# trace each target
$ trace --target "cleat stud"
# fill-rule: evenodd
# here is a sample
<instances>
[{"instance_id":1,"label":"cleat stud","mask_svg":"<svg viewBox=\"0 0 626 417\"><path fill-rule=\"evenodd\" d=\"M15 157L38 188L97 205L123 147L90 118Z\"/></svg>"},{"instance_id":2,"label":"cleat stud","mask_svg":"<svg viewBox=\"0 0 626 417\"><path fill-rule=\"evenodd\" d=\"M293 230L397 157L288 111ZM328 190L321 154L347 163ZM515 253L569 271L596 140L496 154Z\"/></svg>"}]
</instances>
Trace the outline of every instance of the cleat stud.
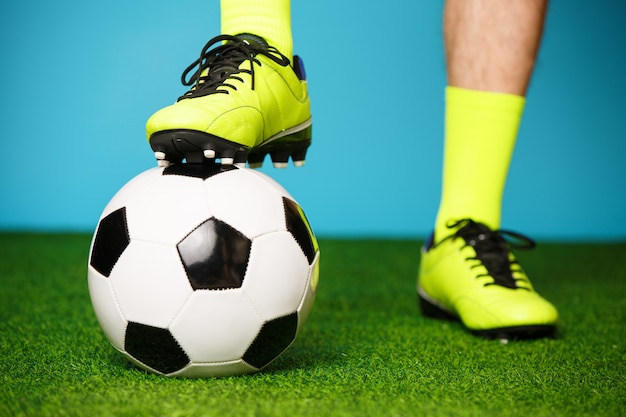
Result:
<instances>
[{"instance_id":1,"label":"cleat stud","mask_svg":"<svg viewBox=\"0 0 626 417\"><path fill-rule=\"evenodd\" d=\"M274 168L279 169L283 169L288 167L288 163L286 162L273 162L273 164Z\"/></svg>"},{"instance_id":2,"label":"cleat stud","mask_svg":"<svg viewBox=\"0 0 626 417\"><path fill-rule=\"evenodd\" d=\"M293 163L295 167L303 167L305 164L305 160L294 160Z\"/></svg>"},{"instance_id":3,"label":"cleat stud","mask_svg":"<svg viewBox=\"0 0 626 417\"><path fill-rule=\"evenodd\" d=\"M216 151L211 149L207 149L203 151L204 158L209 159L214 159L216 154L215 152Z\"/></svg>"},{"instance_id":4,"label":"cleat stud","mask_svg":"<svg viewBox=\"0 0 626 417\"><path fill-rule=\"evenodd\" d=\"M262 166L263 163L266 155L266 153L257 151L253 152L250 152L247 157L248 162L251 166L254 165Z\"/></svg>"},{"instance_id":5,"label":"cleat stud","mask_svg":"<svg viewBox=\"0 0 626 417\"><path fill-rule=\"evenodd\" d=\"M242 166L241 165L245 166L246 160L248 156L248 152L246 151L238 151L235 153L234 160L234 164L238 166Z\"/></svg>"},{"instance_id":6,"label":"cleat stud","mask_svg":"<svg viewBox=\"0 0 626 417\"><path fill-rule=\"evenodd\" d=\"M304 161L306 158L307 148L308 144L307 146L300 147L296 149L292 152L291 157L295 164L297 160L298 161Z\"/></svg>"},{"instance_id":7,"label":"cleat stud","mask_svg":"<svg viewBox=\"0 0 626 417\"><path fill-rule=\"evenodd\" d=\"M166 168L172 164L169 161L161 159L162 160L157 160L157 166L162 168Z\"/></svg>"},{"instance_id":8,"label":"cleat stud","mask_svg":"<svg viewBox=\"0 0 626 417\"><path fill-rule=\"evenodd\" d=\"M287 164L289 160L290 152L288 151L283 150L281 151L277 151L269 153L274 164L275 167L276 165L277 164Z\"/></svg>"},{"instance_id":9,"label":"cleat stud","mask_svg":"<svg viewBox=\"0 0 626 417\"><path fill-rule=\"evenodd\" d=\"M220 161L222 165L233 165L234 161L234 158L226 157L222 157Z\"/></svg>"},{"instance_id":10,"label":"cleat stud","mask_svg":"<svg viewBox=\"0 0 626 417\"><path fill-rule=\"evenodd\" d=\"M165 160L166 158L166 154L163 152L158 151L154 152L154 155L157 160Z\"/></svg>"}]
</instances>

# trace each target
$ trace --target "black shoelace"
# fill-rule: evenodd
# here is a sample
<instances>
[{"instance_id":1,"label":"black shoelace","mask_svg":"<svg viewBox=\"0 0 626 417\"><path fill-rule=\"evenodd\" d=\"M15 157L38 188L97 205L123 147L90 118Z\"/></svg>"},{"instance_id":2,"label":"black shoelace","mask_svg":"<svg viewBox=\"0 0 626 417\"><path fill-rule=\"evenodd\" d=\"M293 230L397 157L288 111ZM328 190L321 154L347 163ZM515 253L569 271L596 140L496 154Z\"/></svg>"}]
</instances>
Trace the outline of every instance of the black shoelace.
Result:
<instances>
[{"instance_id":1,"label":"black shoelace","mask_svg":"<svg viewBox=\"0 0 626 417\"><path fill-rule=\"evenodd\" d=\"M530 286L523 273L521 279L514 276L515 272L522 273L521 266L515 261L509 259L510 248L525 249L535 248L535 242L531 239L516 232L505 230L491 230L485 225L469 219L463 219L447 226L451 229L459 228L455 233L443 239L440 243L448 239L462 238L467 246L473 247L476 253L475 257L467 258L466 261L477 261L471 268L483 266L487 269L487 274L478 274L477 278L488 276L492 277L494 281L485 285L498 285L513 289L526 289L530 290ZM513 241L505 239L505 236L514 239Z\"/></svg>"},{"instance_id":2,"label":"black shoelace","mask_svg":"<svg viewBox=\"0 0 626 417\"><path fill-rule=\"evenodd\" d=\"M254 65L262 65L256 57L260 53L282 66L290 65L290 60L275 48L267 45L263 40L252 35L242 35L238 36L220 35L210 40L201 51L200 57L186 68L181 77L182 84L186 86L193 86L190 90L178 99L179 100L218 93L229 94L228 89L218 89L218 87L225 87L236 90L235 86L226 82L230 79L244 81L238 74L243 73L250 73L252 80L251 88L254 89ZM246 60L250 62L250 69L240 68L241 64ZM188 75L196 68L192 76ZM211 49L215 44L219 45ZM202 74L207 70L206 74Z\"/></svg>"}]
</instances>

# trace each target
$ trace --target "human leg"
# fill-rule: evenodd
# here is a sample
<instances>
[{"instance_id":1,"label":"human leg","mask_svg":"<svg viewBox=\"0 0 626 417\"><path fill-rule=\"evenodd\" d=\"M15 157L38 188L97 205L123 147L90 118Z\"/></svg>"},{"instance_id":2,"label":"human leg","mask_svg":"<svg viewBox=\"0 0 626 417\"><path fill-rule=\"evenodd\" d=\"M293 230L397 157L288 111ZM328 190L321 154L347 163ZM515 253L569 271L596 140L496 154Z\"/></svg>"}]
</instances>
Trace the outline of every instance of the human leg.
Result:
<instances>
[{"instance_id":1,"label":"human leg","mask_svg":"<svg viewBox=\"0 0 626 417\"><path fill-rule=\"evenodd\" d=\"M276 48L291 60L293 53L293 42L291 28L290 0L276 0L272 1L262 0L220 0L221 22L221 34L236 35L244 33L251 33L261 37L269 44Z\"/></svg>"},{"instance_id":2,"label":"human leg","mask_svg":"<svg viewBox=\"0 0 626 417\"><path fill-rule=\"evenodd\" d=\"M446 90L446 128L442 198L435 228L441 234L445 233L447 222L463 217L470 217L485 223L492 228L499 228L502 196L525 102L525 95L533 68L542 32L547 0L509 0L505 2L488 0L447 0L444 14L444 35L449 86Z\"/></svg>"},{"instance_id":3,"label":"human leg","mask_svg":"<svg viewBox=\"0 0 626 417\"><path fill-rule=\"evenodd\" d=\"M449 85L461 88L525 96L541 40L548 0L508 0L504 2L488 0L447 0L444 13L444 37L448 78Z\"/></svg>"},{"instance_id":4,"label":"human leg","mask_svg":"<svg viewBox=\"0 0 626 417\"><path fill-rule=\"evenodd\" d=\"M557 317L556 309L535 292L528 278L511 252L500 226L502 196L525 102L525 96L539 45L546 8L547 0L513 0L504 2L485 0L447 0L444 15L444 34L449 85L446 90L446 129L442 194L433 237L423 250L418 285L422 309L427 314L459 318L473 332L489 337L511 337L540 336L552 333ZM533 242L522 237L523 246L534 246Z\"/></svg>"}]
</instances>

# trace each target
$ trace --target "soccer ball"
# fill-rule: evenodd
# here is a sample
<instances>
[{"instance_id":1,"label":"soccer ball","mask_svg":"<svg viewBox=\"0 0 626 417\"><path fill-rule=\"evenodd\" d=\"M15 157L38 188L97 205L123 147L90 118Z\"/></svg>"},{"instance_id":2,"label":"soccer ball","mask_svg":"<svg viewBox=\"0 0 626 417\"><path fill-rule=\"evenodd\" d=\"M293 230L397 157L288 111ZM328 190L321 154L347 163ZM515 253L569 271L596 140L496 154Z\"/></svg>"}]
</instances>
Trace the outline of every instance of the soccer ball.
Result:
<instances>
[{"instance_id":1,"label":"soccer ball","mask_svg":"<svg viewBox=\"0 0 626 417\"><path fill-rule=\"evenodd\" d=\"M96 316L107 338L116 349L141 368L166 376L204 377L238 375L261 370L289 347L302 327L313 305L319 276L319 247L302 209L283 187L267 176L251 169L215 164L175 164L165 168L152 168L136 176L118 192L104 209L91 243L88 270L89 291Z\"/></svg>"}]
</instances>

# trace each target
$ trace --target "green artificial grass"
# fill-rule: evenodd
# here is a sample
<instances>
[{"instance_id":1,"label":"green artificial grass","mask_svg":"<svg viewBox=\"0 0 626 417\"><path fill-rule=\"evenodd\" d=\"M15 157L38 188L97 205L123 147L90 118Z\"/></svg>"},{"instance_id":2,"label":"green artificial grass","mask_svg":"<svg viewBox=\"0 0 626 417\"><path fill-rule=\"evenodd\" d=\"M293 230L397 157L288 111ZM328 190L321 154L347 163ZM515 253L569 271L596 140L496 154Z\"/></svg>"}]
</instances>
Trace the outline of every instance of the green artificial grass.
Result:
<instances>
[{"instance_id":1,"label":"green artificial grass","mask_svg":"<svg viewBox=\"0 0 626 417\"><path fill-rule=\"evenodd\" d=\"M309 321L292 347L260 374L219 379L174 379L148 374L132 366L108 344L93 314L87 288L87 256L90 237L85 235L49 235L1 233L0 244L0 416L240 416L618 416L626 414L626 244L540 244L536 251L517 253L537 289L558 306L563 321L557 338L504 343L483 340L466 333L458 324L423 318L418 312L414 286L419 257L418 241L352 240L321 240L322 259L318 297Z\"/></svg>"}]
</instances>

